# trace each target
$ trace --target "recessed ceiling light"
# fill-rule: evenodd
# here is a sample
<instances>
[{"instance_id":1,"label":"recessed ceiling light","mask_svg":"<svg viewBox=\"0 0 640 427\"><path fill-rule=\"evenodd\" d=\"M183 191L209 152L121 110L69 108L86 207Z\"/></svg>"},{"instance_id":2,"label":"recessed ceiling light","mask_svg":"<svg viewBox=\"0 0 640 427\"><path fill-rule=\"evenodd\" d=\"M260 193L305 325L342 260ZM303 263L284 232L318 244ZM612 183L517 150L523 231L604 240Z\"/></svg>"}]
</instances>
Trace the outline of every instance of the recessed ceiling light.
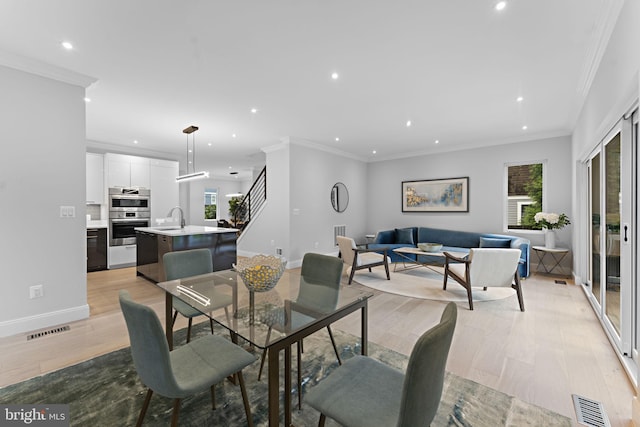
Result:
<instances>
[{"instance_id":1,"label":"recessed ceiling light","mask_svg":"<svg viewBox=\"0 0 640 427\"><path fill-rule=\"evenodd\" d=\"M435 144L439 144L439 140L435 140Z\"/></svg>"},{"instance_id":2,"label":"recessed ceiling light","mask_svg":"<svg viewBox=\"0 0 640 427\"><path fill-rule=\"evenodd\" d=\"M377 154L377 152L378 151L374 150L373 149L372 154Z\"/></svg>"},{"instance_id":3,"label":"recessed ceiling light","mask_svg":"<svg viewBox=\"0 0 640 427\"><path fill-rule=\"evenodd\" d=\"M333 72L331 75L331 77L333 80L337 80L339 78L339 74L337 72Z\"/></svg>"},{"instance_id":4,"label":"recessed ceiling light","mask_svg":"<svg viewBox=\"0 0 640 427\"><path fill-rule=\"evenodd\" d=\"M259 111L255 108L252 108L251 111L251 113L255 114Z\"/></svg>"},{"instance_id":5,"label":"recessed ceiling light","mask_svg":"<svg viewBox=\"0 0 640 427\"><path fill-rule=\"evenodd\" d=\"M495 8L497 11L501 11L506 8L507 3L506 1L498 1L500 2L496 3Z\"/></svg>"},{"instance_id":6,"label":"recessed ceiling light","mask_svg":"<svg viewBox=\"0 0 640 427\"><path fill-rule=\"evenodd\" d=\"M138 144L138 140L134 140L133 142L134 144Z\"/></svg>"},{"instance_id":7,"label":"recessed ceiling light","mask_svg":"<svg viewBox=\"0 0 640 427\"><path fill-rule=\"evenodd\" d=\"M407 120L406 125L406 127L411 127L412 123L412 122L411 120Z\"/></svg>"},{"instance_id":8,"label":"recessed ceiling light","mask_svg":"<svg viewBox=\"0 0 640 427\"><path fill-rule=\"evenodd\" d=\"M236 138L237 135L234 133L230 136L232 136L232 138Z\"/></svg>"},{"instance_id":9,"label":"recessed ceiling light","mask_svg":"<svg viewBox=\"0 0 640 427\"><path fill-rule=\"evenodd\" d=\"M91 99L87 97L84 97L84 101L87 103L90 103L91 101Z\"/></svg>"},{"instance_id":10,"label":"recessed ceiling light","mask_svg":"<svg viewBox=\"0 0 640 427\"><path fill-rule=\"evenodd\" d=\"M192 164L192 161L190 160L187 162L190 164Z\"/></svg>"},{"instance_id":11,"label":"recessed ceiling light","mask_svg":"<svg viewBox=\"0 0 640 427\"><path fill-rule=\"evenodd\" d=\"M212 145L211 141L209 144L208 142L208 146L212 146Z\"/></svg>"},{"instance_id":12,"label":"recessed ceiling light","mask_svg":"<svg viewBox=\"0 0 640 427\"><path fill-rule=\"evenodd\" d=\"M527 130L528 128L525 124L523 127L522 125L522 130Z\"/></svg>"},{"instance_id":13,"label":"recessed ceiling light","mask_svg":"<svg viewBox=\"0 0 640 427\"><path fill-rule=\"evenodd\" d=\"M524 98L522 96L518 96L516 99L517 102L522 102Z\"/></svg>"},{"instance_id":14,"label":"recessed ceiling light","mask_svg":"<svg viewBox=\"0 0 640 427\"><path fill-rule=\"evenodd\" d=\"M189 149L188 152L191 153L192 153L192 149Z\"/></svg>"},{"instance_id":15,"label":"recessed ceiling light","mask_svg":"<svg viewBox=\"0 0 640 427\"><path fill-rule=\"evenodd\" d=\"M67 41L64 41L60 44L67 50L72 50L73 48L73 44Z\"/></svg>"},{"instance_id":16,"label":"recessed ceiling light","mask_svg":"<svg viewBox=\"0 0 640 427\"><path fill-rule=\"evenodd\" d=\"M340 140L339 136L338 138L337 136L335 139L336 142L339 142Z\"/></svg>"},{"instance_id":17,"label":"recessed ceiling light","mask_svg":"<svg viewBox=\"0 0 640 427\"><path fill-rule=\"evenodd\" d=\"M230 169L233 169L233 167L231 166L227 167Z\"/></svg>"}]
</instances>

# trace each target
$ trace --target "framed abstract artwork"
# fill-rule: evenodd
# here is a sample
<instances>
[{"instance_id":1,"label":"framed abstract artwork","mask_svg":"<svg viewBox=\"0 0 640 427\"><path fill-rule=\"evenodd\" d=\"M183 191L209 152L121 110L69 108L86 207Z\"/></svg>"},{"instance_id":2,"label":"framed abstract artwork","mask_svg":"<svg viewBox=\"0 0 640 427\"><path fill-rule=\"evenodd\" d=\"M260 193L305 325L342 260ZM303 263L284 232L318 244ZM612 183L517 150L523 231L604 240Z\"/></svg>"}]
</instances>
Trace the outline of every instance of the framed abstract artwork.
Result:
<instances>
[{"instance_id":1,"label":"framed abstract artwork","mask_svg":"<svg viewBox=\"0 0 640 427\"><path fill-rule=\"evenodd\" d=\"M469 177L462 177L458 178L439 179L415 181L402 181L402 212L469 212L469 202L468 198L469 182Z\"/></svg>"}]
</instances>

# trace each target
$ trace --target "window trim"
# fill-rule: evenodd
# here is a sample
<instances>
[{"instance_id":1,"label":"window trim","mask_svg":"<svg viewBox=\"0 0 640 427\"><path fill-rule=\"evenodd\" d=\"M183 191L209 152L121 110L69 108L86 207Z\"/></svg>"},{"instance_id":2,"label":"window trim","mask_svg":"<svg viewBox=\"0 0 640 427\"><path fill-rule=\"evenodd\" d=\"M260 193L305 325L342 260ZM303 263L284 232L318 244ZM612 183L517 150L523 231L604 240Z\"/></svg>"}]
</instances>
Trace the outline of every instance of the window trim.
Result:
<instances>
[{"instance_id":1,"label":"window trim","mask_svg":"<svg viewBox=\"0 0 640 427\"><path fill-rule=\"evenodd\" d=\"M542 186L542 207L543 211L546 211L548 201L547 180L548 159L539 159L537 160L528 160L516 162L508 162L504 163L503 178L503 190L502 194L503 202L503 232L508 233L539 235L543 234L544 230L520 229L510 229L508 222L508 210L509 206L508 193L508 175L509 167L514 166L519 166L537 164L542 164L542 178L543 182Z\"/></svg>"}]
</instances>

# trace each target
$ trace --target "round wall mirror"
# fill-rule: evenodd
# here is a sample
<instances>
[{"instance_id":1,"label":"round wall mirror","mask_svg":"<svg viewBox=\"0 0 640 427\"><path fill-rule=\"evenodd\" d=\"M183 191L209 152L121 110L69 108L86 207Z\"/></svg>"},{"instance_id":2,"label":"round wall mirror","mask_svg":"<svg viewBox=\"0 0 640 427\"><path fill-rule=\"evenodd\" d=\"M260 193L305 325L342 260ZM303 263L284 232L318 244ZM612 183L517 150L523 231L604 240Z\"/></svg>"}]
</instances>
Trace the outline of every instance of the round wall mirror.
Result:
<instances>
[{"instance_id":1,"label":"round wall mirror","mask_svg":"<svg viewBox=\"0 0 640 427\"><path fill-rule=\"evenodd\" d=\"M344 183L338 182L332 187L331 192L331 202L333 207L336 212L344 212L348 205L349 200L349 196L347 188Z\"/></svg>"}]
</instances>

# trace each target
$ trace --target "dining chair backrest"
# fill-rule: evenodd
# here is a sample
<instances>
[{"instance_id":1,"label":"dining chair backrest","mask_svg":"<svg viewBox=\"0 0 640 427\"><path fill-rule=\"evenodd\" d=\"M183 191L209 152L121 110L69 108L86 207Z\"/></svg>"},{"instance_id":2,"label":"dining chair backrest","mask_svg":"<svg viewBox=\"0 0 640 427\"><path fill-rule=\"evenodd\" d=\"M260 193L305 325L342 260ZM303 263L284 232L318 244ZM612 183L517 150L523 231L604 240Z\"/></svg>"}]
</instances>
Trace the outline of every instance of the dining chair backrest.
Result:
<instances>
[{"instance_id":1,"label":"dining chair backrest","mask_svg":"<svg viewBox=\"0 0 640 427\"><path fill-rule=\"evenodd\" d=\"M316 309L322 312L330 312L335 310L337 304L343 267L343 262L338 257L313 253L306 253L303 258L301 270L300 284L299 291L296 303Z\"/></svg>"},{"instance_id":2,"label":"dining chair backrest","mask_svg":"<svg viewBox=\"0 0 640 427\"><path fill-rule=\"evenodd\" d=\"M157 314L150 307L134 302L126 290L121 290L119 294L119 301L126 323L129 335L132 356L136 370L142 381L146 386L166 397L174 397L175 391L179 389L171 368L170 353L165 334Z\"/></svg>"},{"instance_id":3,"label":"dining chair backrest","mask_svg":"<svg viewBox=\"0 0 640 427\"><path fill-rule=\"evenodd\" d=\"M213 271L213 263L210 250L206 248L194 249L164 253L163 258L166 280L174 280L186 277L210 273Z\"/></svg>"},{"instance_id":4,"label":"dining chair backrest","mask_svg":"<svg viewBox=\"0 0 640 427\"><path fill-rule=\"evenodd\" d=\"M471 248L468 259L471 261L469 273L471 286L504 287L511 287L521 254L520 249L492 248Z\"/></svg>"},{"instance_id":5,"label":"dining chair backrest","mask_svg":"<svg viewBox=\"0 0 640 427\"><path fill-rule=\"evenodd\" d=\"M441 316L440 323L427 331L418 339L411 353L408 363L403 386L399 418L397 426L402 427L427 426L431 424L440 403L443 388L446 364L457 319L457 306L451 302L446 307Z\"/></svg>"}]
</instances>

